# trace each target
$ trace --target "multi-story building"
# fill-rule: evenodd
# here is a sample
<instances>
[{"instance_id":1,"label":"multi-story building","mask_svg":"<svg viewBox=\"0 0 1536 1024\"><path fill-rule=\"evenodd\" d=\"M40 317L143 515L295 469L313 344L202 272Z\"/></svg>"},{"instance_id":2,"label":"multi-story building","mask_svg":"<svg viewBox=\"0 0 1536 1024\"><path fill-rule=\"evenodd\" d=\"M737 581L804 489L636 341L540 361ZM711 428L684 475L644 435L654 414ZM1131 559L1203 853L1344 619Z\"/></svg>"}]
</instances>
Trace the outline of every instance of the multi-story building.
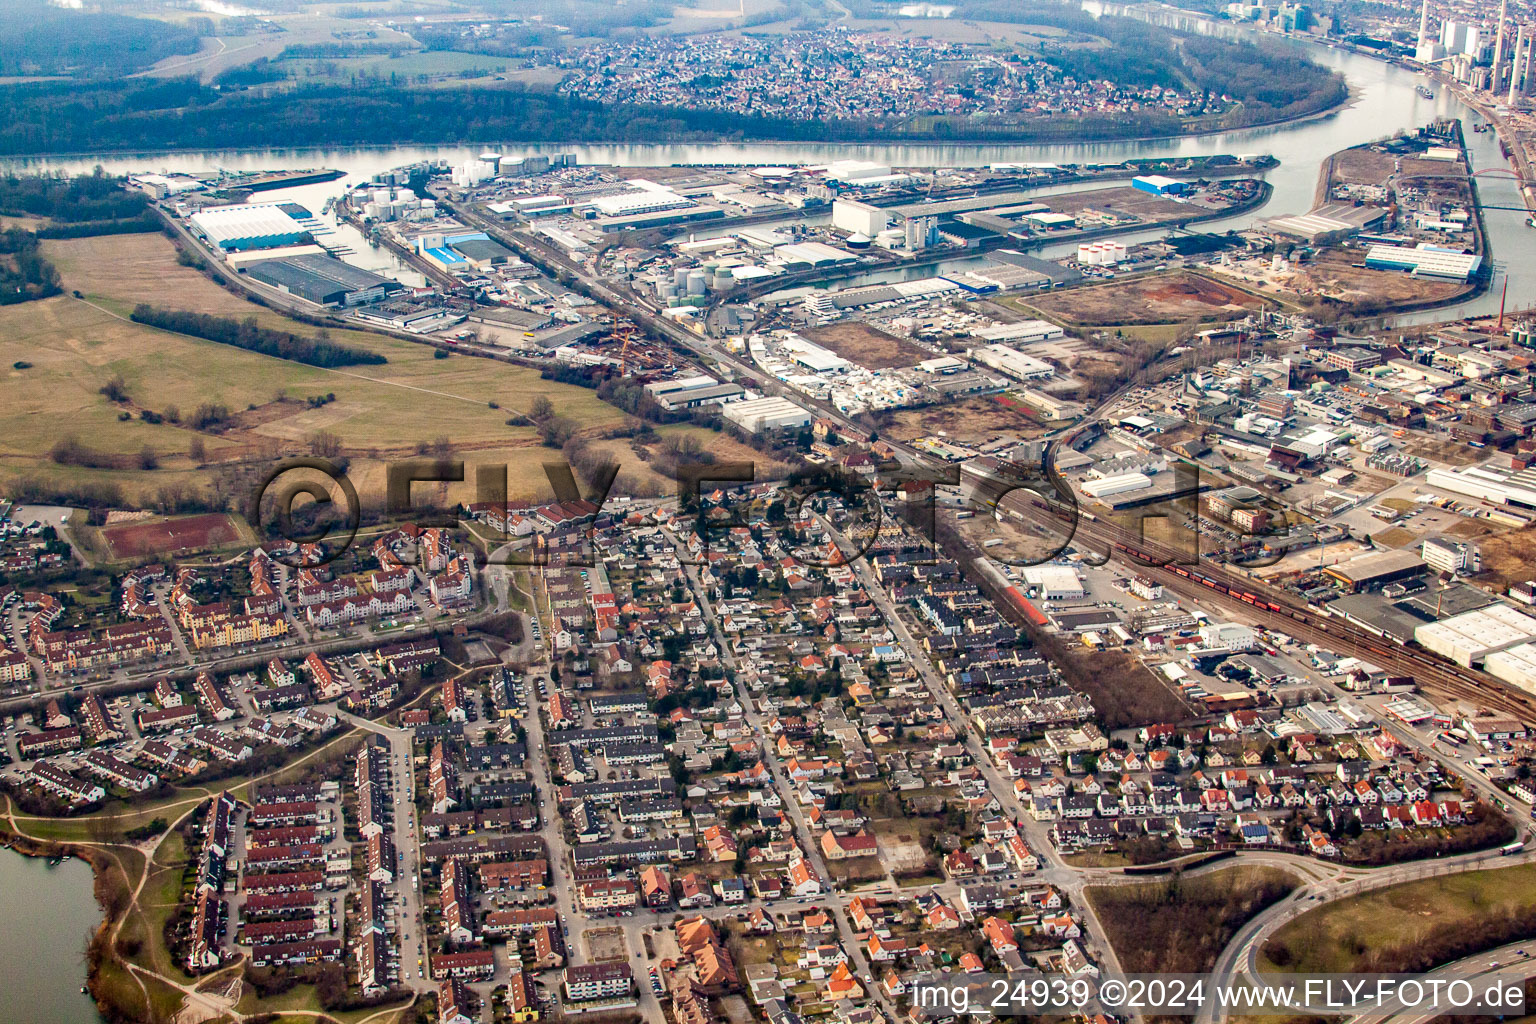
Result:
<instances>
[{"instance_id":1,"label":"multi-story building","mask_svg":"<svg viewBox=\"0 0 1536 1024\"><path fill-rule=\"evenodd\" d=\"M622 997L630 994L633 981L631 967L626 963L599 963L565 968L564 987L566 998L571 1001L578 1002Z\"/></svg>"}]
</instances>

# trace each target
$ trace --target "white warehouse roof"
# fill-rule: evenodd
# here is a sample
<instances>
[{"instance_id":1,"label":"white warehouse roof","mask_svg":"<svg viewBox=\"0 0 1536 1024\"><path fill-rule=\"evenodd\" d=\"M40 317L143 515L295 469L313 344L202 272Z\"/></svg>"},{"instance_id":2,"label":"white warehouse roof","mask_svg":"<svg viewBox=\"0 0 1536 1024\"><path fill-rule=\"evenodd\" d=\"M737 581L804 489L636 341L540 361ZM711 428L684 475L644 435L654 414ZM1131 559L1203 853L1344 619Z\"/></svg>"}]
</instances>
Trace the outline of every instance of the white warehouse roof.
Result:
<instances>
[{"instance_id":1,"label":"white warehouse roof","mask_svg":"<svg viewBox=\"0 0 1536 1024\"><path fill-rule=\"evenodd\" d=\"M1452 659L1465 667L1469 667L1494 652L1536 639L1536 619L1524 614L1505 604L1501 603L1417 627L1414 638L1428 650Z\"/></svg>"},{"instance_id":2,"label":"white warehouse roof","mask_svg":"<svg viewBox=\"0 0 1536 1024\"><path fill-rule=\"evenodd\" d=\"M1130 472L1104 477L1100 479L1087 481L1081 484L1081 489L1085 495L1095 498L1137 490L1150 487L1152 482L1149 476L1141 472Z\"/></svg>"},{"instance_id":3,"label":"white warehouse roof","mask_svg":"<svg viewBox=\"0 0 1536 1024\"><path fill-rule=\"evenodd\" d=\"M1085 592L1081 578L1076 570L1068 566L1043 565L1026 567L1023 574L1026 581L1030 586L1040 588L1041 598L1050 599L1054 597L1079 596Z\"/></svg>"},{"instance_id":4,"label":"white warehouse roof","mask_svg":"<svg viewBox=\"0 0 1536 1024\"><path fill-rule=\"evenodd\" d=\"M807 410L784 398L771 396L731 403L722 409L722 416L749 431L754 433L786 427L803 426L811 421L811 415Z\"/></svg>"},{"instance_id":5,"label":"white warehouse roof","mask_svg":"<svg viewBox=\"0 0 1536 1024\"><path fill-rule=\"evenodd\" d=\"M1001 341L1008 340L1030 342L1054 339L1063 337L1065 332L1061 327L1044 320L1033 319L1020 322L995 324L971 331L972 335L990 341Z\"/></svg>"},{"instance_id":6,"label":"white warehouse roof","mask_svg":"<svg viewBox=\"0 0 1536 1024\"><path fill-rule=\"evenodd\" d=\"M1485 659L1484 668L1489 674L1528 692L1536 693L1536 643L1522 643L1510 648L1489 654Z\"/></svg>"},{"instance_id":7,"label":"white warehouse roof","mask_svg":"<svg viewBox=\"0 0 1536 1024\"><path fill-rule=\"evenodd\" d=\"M244 204L209 208L192 215L191 220L213 244L221 245L228 243L270 238L289 242L303 233L304 227L276 204Z\"/></svg>"}]
</instances>

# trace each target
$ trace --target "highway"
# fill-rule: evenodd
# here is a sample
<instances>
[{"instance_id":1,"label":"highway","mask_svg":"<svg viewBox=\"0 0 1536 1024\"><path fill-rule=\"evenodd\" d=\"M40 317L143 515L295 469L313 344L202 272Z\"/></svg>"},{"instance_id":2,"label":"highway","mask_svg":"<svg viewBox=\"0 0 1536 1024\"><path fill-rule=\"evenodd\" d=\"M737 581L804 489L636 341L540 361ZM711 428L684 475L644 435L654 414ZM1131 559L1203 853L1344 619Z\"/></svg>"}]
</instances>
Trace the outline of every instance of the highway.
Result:
<instances>
[{"instance_id":1,"label":"highway","mask_svg":"<svg viewBox=\"0 0 1536 1024\"><path fill-rule=\"evenodd\" d=\"M1536 851L1528 849L1515 856L1504 857L1497 851L1482 851L1431 861L1420 861L1372 870L1340 868L1334 875L1308 881L1283 900L1268 908L1242 926L1223 951L1213 968L1213 974L1222 979L1245 979L1283 982L1283 976L1262 975L1257 964L1264 945L1285 925L1322 904L1397 884L1480 869L1508 867L1536 862ZM1227 1016L1216 1007L1207 1005L1196 1018L1195 1024L1216 1024Z\"/></svg>"}]
</instances>

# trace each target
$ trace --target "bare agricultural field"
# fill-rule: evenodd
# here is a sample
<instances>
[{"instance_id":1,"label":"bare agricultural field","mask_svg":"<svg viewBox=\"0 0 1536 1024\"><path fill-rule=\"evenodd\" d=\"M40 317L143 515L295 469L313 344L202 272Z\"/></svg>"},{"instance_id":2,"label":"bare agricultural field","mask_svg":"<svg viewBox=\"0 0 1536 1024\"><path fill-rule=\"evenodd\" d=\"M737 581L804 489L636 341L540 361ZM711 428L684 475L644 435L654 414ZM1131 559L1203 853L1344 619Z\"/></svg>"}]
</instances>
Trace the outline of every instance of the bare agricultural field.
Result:
<instances>
[{"instance_id":1,"label":"bare agricultural field","mask_svg":"<svg viewBox=\"0 0 1536 1024\"><path fill-rule=\"evenodd\" d=\"M882 433L896 440L906 442L918 437L941 433L949 439L962 444L978 444L1001 435L1028 437L1043 432L1043 427L1019 408L1000 401L1005 395L976 396L956 403L895 411L886 415L881 429Z\"/></svg>"},{"instance_id":2,"label":"bare agricultural field","mask_svg":"<svg viewBox=\"0 0 1536 1024\"><path fill-rule=\"evenodd\" d=\"M130 308L140 302L166 303L173 298L176 308L193 312L223 315L250 315L261 311L256 306L214 284L197 269L177 263L175 246L161 233L98 236L64 240L44 240L41 244L43 254L58 268L64 289L80 291L84 296L115 300Z\"/></svg>"},{"instance_id":3,"label":"bare agricultural field","mask_svg":"<svg viewBox=\"0 0 1536 1024\"><path fill-rule=\"evenodd\" d=\"M1072 326L1103 326L1129 324L1179 323L1190 321L1218 321L1241 318L1262 305L1261 300L1235 287L1183 270L1112 283L1065 289L1033 298L1031 304L1048 315Z\"/></svg>"},{"instance_id":4,"label":"bare agricultural field","mask_svg":"<svg viewBox=\"0 0 1536 1024\"><path fill-rule=\"evenodd\" d=\"M1268 264L1250 261L1230 269L1224 267L1221 273L1240 278L1262 295L1293 305L1302 310L1361 314L1447 302L1470 290L1471 285L1454 280L1415 277L1403 272L1367 269L1363 265L1363 255L1359 250L1329 249L1321 252L1314 261L1290 265L1285 271L1273 271Z\"/></svg>"},{"instance_id":5,"label":"bare agricultural field","mask_svg":"<svg viewBox=\"0 0 1536 1024\"><path fill-rule=\"evenodd\" d=\"M761 481L781 479L789 472L786 465L769 460L765 455L725 434L701 427L677 425L660 427L648 438L621 438L599 439L588 442L586 450L620 466L613 493L639 496L676 494L677 478L674 470L675 460L670 453L673 439L690 438L699 448L697 458L717 464L728 462L743 462L753 465L754 479Z\"/></svg>"},{"instance_id":6,"label":"bare agricultural field","mask_svg":"<svg viewBox=\"0 0 1536 1024\"><path fill-rule=\"evenodd\" d=\"M1392 154L1365 148L1351 148L1338 153L1332 157L1331 180L1336 183L1384 184L1394 171L1395 159Z\"/></svg>"},{"instance_id":7,"label":"bare agricultural field","mask_svg":"<svg viewBox=\"0 0 1536 1024\"><path fill-rule=\"evenodd\" d=\"M374 459L406 457L442 439L451 450L492 445L537 445L534 428L507 426L510 414L525 412L539 395L549 395L564 414L588 429L604 429L622 423L623 415L589 390L543 380L535 370L461 356L434 360L431 348L361 332L337 331L332 335L385 354L387 365L325 370L133 324L105 307L61 295L48 300L0 308L0 472L0 479L33 476L58 484L118 483L131 498L151 495L167 484L200 486L210 478L209 464L311 450L314 433L333 434L345 454ZM123 457L149 450L157 455L158 469L126 471L54 465L49 450L68 437L104 455ZM256 421L219 432L197 432L185 425L199 405L222 406L231 417ZM121 378L129 401L115 404L100 393L112 378ZM313 409L307 399L333 395L335 400ZM166 293L198 299L194 290L177 287ZM163 420L154 423L141 416L147 410ZM191 457L198 444L205 450L196 462ZM180 426L165 414L178 411Z\"/></svg>"},{"instance_id":8,"label":"bare agricultural field","mask_svg":"<svg viewBox=\"0 0 1536 1024\"><path fill-rule=\"evenodd\" d=\"M810 340L868 369L912 366L933 356L931 352L923 347L859 321L849 321L806 330L800 332Z\"/></svg>"},{"instance_id":9,"label":"bare agricultural field","mask_svg":"<svg viewBox=\"0 0 1536 1024\"><path fill-rule=\"evenodd\" d=\"M1479 548L1483 571L1482 579L1497 580L1502 587L1517 582L1523 582L1532 578L1531 566L1536 560L1536 527L1526 527L1493 536L1481 542Z\"/></svg>"},{"instance_id":10,"label":"bare agricultural field","mask_svg":"<svg viewBox=\"0 0 1536 1024\"><path fill-rule=\"evenodd\" d=\"M1421 438L1412 438L1406 442L1403 449L1405 454L1433 461L1448 463L1455 466L1471 465L1482 460L1486 456L1482 450L1470 448L1463 442L1452 440L1433 440Z\"/></svg>"}]
</instances>

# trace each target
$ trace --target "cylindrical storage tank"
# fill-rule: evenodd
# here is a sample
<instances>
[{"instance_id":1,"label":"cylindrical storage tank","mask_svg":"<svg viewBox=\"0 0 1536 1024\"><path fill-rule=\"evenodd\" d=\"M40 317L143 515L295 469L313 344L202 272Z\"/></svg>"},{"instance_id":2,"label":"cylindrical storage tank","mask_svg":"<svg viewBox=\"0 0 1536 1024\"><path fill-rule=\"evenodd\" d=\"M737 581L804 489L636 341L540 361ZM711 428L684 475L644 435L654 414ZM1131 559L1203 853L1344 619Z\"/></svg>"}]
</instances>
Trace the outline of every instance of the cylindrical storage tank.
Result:
<instances>
[{"instance_id":1,"label":"cylindrical storage tank","mask_svg":"<svg viewBox=\"0 0 1536 1024\"><path fill-rule=\"evenodd\" d=\"M673 275L673 282L676 287L681 289L686 287L689 273L688 269L684 267L674 268Z\"/></svg>"},{"instance_id":2,"label":"cylindrical storage tank","mask_svg":"<svg viewBox=\"0 0 1536 1024\"><path fill-rule=\"evenodd\" d=\"M700 296L704 295L707 289L707 279L705 274L701 271L691 271L687 277L687 291L690 296Z\"/></svg>"},{"instance_id":3,"label":"cylindrical storage tank","mask_svg":"<svg viewBox=\"0 0 1536 1024\"><path fill-rule=\"evenodd\" d=\"M669 308L675 308L681 304L681 299L675 295L667 297L666 304Z\"/></svg>"},{"instance_id":4,"label":"cylindrical storage tank","mask_svg":"<svg viewBox=\"0 0 1536 1024\"><path fill-rule=\"evenodd\" d=\"M1082 264L1089 264L1093 263L1096 252L1095 246L1090 243L1083 243L1078 245L1077 254L1077 261Z\"/></svg>"},{"instance_id":5,"label":"cylindrical storage tank","mask_svg":"<svg viewBox=\"0 0 1536 1024\"><path fill-rule=\"evenodd\" d=\"M734 278L731 268L726 267L720 269L716 274L713 281L713 287L717 290L727 290L734 286Z\"/></svg>"},{"instance_id":6,"label":"cylindrical storage tank","mask_svg":"<svg viewBox=\"0 0 1536 1024\"><path fill-rule=\"evenodd\" d=\"M1127 247L1121 243L1115 242L1107 244L1111 247L1113 257L1112 262L1117 263L1125 261L1128 254Z\"/></svg>"}]
</instances>

